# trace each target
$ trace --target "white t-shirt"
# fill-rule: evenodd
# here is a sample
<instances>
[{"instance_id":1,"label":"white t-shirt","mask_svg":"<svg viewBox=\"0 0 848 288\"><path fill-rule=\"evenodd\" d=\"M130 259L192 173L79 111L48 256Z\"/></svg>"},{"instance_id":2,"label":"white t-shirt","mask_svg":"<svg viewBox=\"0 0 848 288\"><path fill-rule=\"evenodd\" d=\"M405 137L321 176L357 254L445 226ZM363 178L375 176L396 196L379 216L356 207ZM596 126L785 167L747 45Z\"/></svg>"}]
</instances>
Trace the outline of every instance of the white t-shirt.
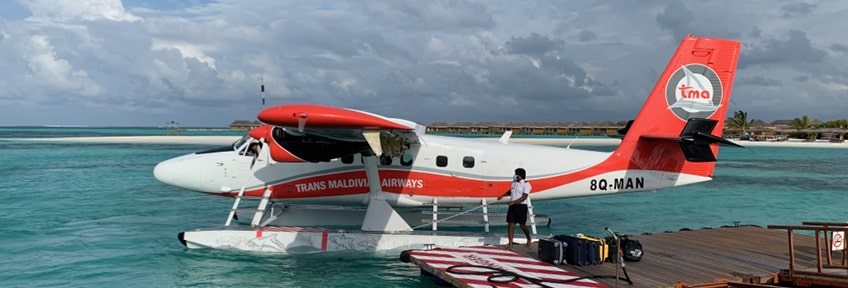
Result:
<instances>
[{"instance_id":1,"label":"white t-shirt","mask_svg":"<svg viewBox=\"0 0 848 288\"><path fill-rule=\"evenodd\" d=\"M512 182L510 197L511 197L511 201L521 198L522 194L528 194L529 199L529 194L532 188L529 182L526 182L525 180L521 180L517 182ZM519 204L528 204L527 198Z\"/></svg>"}]
</instances>

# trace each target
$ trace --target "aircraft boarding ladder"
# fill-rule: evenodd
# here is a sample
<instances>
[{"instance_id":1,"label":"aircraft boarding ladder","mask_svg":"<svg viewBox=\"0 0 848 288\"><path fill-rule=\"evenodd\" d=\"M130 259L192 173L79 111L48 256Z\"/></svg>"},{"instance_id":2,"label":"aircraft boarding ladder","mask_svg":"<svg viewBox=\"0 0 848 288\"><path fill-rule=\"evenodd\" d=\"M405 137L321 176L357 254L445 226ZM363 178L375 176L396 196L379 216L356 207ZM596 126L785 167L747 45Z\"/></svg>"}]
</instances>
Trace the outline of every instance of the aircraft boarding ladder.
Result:
<instances>
[{"instance_id":1,"label":"aircraft boarding ladder","mask_svg":"<svg viewBox=\"0 0 848 288\"><path fill-rule=\"evenodd\" d=\"M267 225L277 219L282 213L282 208L279 212L274 211L274 205L269 205L269 201L271 194L271 189L266 188L260 200L257 208L251 222L251 227L262 227ZM236 216L236 212L244 195L246 187L242 187L235 198L233 205L225 222L225 226L230 226L232 221ZM271 210L271 215L265 220L260 223L266 212L266 209L270 206Z\"/></svg>"}]
</instances>

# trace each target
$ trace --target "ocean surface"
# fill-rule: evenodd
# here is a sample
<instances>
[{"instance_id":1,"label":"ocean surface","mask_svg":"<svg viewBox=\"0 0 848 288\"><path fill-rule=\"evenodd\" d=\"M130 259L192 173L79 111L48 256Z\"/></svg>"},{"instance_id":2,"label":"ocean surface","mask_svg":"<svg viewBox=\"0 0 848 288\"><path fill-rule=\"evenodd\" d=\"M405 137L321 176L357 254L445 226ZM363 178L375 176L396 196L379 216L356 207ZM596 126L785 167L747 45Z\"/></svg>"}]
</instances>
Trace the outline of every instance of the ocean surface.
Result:
<instances>
[{"instance_id":1,"label":"ocean surface","mask_svg":"<svg viewBox=\"0 0 848 288\"><path fill-rule=\"evenodd\" d=\"M91 136L164 135L165 129L139 128L28 127L0 127L0 166L0 279L0 287L380 287L435 287L429 278L421 277L416 266L398 261L398 253L330 253L299 255L264 255L208 250L188 250L177 241L176 233L196 228L222 226L233 199L193 193L159 183L152 176L152 168L162 160L209 148L215 145L108 144L11 141L5 138L37 138ZM540 234L584 234L604 236L604 226L628 235L734 225L735 220L747 225L798 224L802 221L848 221L848 149L771 147L729 148L722 147L714 181L653 192L612 195L534 202L537 214L546 214L553 220L551 226L540 228ZM198 129L182 131L181 135L240 135L227 130ZM613 146L580 148L610 151ZM646 257L650 257L652 247L645 247Z\"/></svg>"}]
</instances>

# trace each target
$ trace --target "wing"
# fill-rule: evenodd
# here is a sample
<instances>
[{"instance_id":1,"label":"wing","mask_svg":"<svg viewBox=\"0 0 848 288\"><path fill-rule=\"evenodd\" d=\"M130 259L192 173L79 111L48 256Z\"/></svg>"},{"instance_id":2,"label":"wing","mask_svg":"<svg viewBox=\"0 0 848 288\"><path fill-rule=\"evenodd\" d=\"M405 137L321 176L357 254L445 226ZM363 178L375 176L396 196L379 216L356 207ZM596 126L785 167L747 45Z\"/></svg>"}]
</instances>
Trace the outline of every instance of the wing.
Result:
<instances>
[{"instance_id":1,"label":"wing","mask_svg":"<svg viewBox=\"0 0 848 288\"><path fill-rule=\"evenodd\" d=\"M418 133L424 133L424 126L406 120L389 118L357 110L310 104L292 104L272 107L261 111L258 116L259 120L267 124L248 132L254 138L265 138L269 144L271 157L278 162L316 162L329 160L358 153L366 153L376 155L388 155L399 157L413 144L419 143Z\"/></svg>"}]
</instances>

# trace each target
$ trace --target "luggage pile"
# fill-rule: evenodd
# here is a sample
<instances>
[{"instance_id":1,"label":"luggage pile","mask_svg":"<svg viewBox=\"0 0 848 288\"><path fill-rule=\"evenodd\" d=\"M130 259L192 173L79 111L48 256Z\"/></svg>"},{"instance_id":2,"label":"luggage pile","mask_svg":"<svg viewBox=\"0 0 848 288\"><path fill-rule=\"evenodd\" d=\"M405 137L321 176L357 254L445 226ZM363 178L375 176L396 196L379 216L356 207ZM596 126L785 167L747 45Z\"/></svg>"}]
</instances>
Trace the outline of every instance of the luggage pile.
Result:
<instances>
[{"instance_id":1,"label":"luggage pile","mask_svg":"<svg viewBox=\"0 0 848 288\"><path fill-rule=\"evenodd\" d=\"M538 256L540 260L556 265L565 264L579 266L594 265L598 265L605 261L614 263L618 261L618 250L614 237L597 238L579 234L575 236L567 235L558 235L548 238L540 239L538 246ZM619 235L624 261L635 262L641 260L643 254L641 244L636 240L632 240L625 236Z\"/></svg>"},{"instance_id":2,"label":"luggage pile","mask_svg":"<svg viewBox=\"0 0 848 288\"><path fill-rule=\"evenodd\" d=\"M630 239L627 235L622 235L616 234L618 237L621 245L621 249L615 246L617 241L611 236L605 238L608 244L609 242L611 251L616 251L620 250L622 254L623 261L632 262L636 262L640 261L643 255L642 245L638 240L634 240ZM607 262L611 262L614 263L619 261L618 257L618 253L613 253L607 258Z\"/></svg>"}]
</instances>

